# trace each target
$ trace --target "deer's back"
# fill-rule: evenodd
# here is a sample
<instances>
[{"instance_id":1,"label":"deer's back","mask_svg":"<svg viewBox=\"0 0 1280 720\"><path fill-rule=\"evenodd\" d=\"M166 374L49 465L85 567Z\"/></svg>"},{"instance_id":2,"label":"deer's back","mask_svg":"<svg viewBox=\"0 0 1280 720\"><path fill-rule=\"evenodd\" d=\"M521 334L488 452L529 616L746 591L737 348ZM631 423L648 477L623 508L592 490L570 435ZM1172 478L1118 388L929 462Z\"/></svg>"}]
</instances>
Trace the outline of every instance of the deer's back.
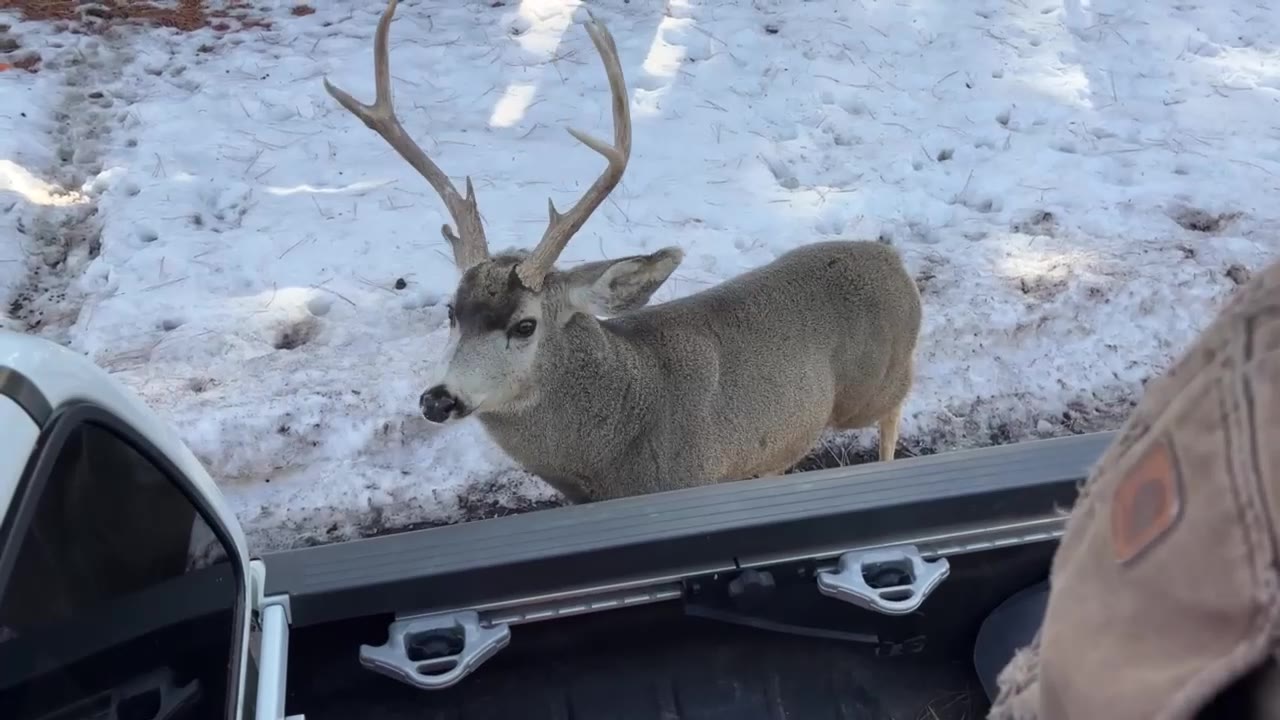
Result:
<instances>
[{"instance_id":1,"label":"deer's back","mask_svg":"<svg viewBox=\"0 0 1280 720\"><path fill-rule=\"evenodd\" d=\"M795 358L817 356L840 349L854 336L867 343L890 340L914 342L920 323L920 299L913 279L907 272L896 249L875 241L833 241L806 245L782 255L773 261L704 291L604 322L607 328L625 337L644 340L666 352L668 360L678 363L684 352L713 343L721 359L738 365L779 364Z\"/></svg>"}]
</instances>

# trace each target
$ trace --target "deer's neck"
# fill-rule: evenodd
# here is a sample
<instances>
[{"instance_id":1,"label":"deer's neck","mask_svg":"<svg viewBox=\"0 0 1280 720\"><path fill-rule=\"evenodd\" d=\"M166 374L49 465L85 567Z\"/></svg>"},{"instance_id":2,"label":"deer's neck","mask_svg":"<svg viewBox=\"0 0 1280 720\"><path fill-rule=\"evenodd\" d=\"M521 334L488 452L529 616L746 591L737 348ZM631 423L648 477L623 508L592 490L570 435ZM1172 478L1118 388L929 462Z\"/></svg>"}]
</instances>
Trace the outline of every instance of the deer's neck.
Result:
<instances>
[{"instance_id":1,"label":"deer's neck","mask_svg":"<svg viewBox=\"0 0 1280 720\"><path fill-rule=\"evenodd\" d=\"M593 318L577 316L551 342L540 349L537 372L537 391L530 401L516 408L477 414L491 437L516 461L572 497L577 494L572 486L586 484L608 471L649 423L655 394L652 384L641 381L651 376L655 360L627 336L612 331Z\"/></svg>"}]
</instances>

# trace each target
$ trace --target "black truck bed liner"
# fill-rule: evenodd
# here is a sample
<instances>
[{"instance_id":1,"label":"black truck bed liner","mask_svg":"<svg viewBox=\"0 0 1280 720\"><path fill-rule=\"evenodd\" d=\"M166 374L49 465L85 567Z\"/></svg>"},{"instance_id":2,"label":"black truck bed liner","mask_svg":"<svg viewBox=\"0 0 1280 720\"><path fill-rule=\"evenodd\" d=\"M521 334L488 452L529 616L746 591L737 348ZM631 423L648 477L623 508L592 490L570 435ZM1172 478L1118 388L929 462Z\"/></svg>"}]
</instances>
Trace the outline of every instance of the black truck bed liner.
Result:
<instances>
[{"instance_id":1,"label":"black truck bed liner","mask_svg":"<svg viewBox=\"0 0 1280 720\"><path fill-rule=\"evenodd\" d=\"M951 576L929 599L920 613L890 618L818 594L809 581L780 582L773 592L736 606L717 587L705 588L681 602L643 606L515 627L511 645L453 688L424 692L360 667L356 653L359 643L380 644L386 639L386 622L369 619L322 624L294 631L287 710L315 720L363 718L370 720L633 720L972 720L983 717L989 703L973 668L973 641L984 618L1010 595L1045 578L1056 542L1048 541L953 557ZM707 618L735 614L749 623L791 624L793 633ZM875 642L815 636L873 634Z\"/></svg>"},{"instance_id":2,"label":"black truck bed liner","mask_svg":"<svg viewBox=\"0 0 1280 720\"><path fill-rule=\"evenodd\" d=\"M875 658L855 647L836 641L783 635L690 619L674 637L610 637L613 646L569 651L561 656L518 664L494 662L453 691L426 693L361 669L352 661L342 686L334 685L334 676L291 677L290 712L304 713L309 720L483 720L799 720L803 719L858 720L955 720L981 718L987 703L971 665L964 657Z\"/></svg>"}]
</instances>

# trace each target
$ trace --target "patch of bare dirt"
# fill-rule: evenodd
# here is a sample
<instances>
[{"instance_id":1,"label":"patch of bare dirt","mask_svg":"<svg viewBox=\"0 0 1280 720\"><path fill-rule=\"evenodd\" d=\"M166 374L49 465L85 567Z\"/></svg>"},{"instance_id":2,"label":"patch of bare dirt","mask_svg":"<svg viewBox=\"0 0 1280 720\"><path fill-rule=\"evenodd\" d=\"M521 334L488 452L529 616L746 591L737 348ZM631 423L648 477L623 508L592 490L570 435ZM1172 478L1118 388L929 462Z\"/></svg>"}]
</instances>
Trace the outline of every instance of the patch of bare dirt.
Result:
<instances>
[{"instance_id":1,"label":"patch of bare dirt","mask_svg":"<svg viewBox=\"0 0 1280 720\"><path fill-rule=\"evenodd\" d=\"M478 483L468 488L458 496L458 501L461 518L460 522L469 522L478 520L489 519L563 506L568 503L563 499L533 499L511 494L503 480L492 480Z\"/></svg>"},{"instance_id":2,"label":"patch of bare dirt","mask_svg":"<svg viewBox=\"0 0 1280 720\"><path fill-rule=\"evenodd\" d=\"M1169 215L1179 225L1185 229L1202 233L1218 233L1243 215L1239 212L1217 213L1211 213L1200 209L1188 207L1178 207Z\"/></svg>"},{"instance_id":3,"label":"patch of bare dirt","mask_svg":"<svg viewBox=\"0 0 1280 720\"><path fill-rule=\"evenodd\" d=\"M58 30L77 32L99 32L106 27L121 24L136 24L174 28L186 32L207 28L220 32L258 28L270 28L271 21L258 15L252 4L243 0L234 0L219 8L210 8L201 0L180 0L175 4L164 5L143 0L102 0L98 2L86 2L82 0L0 0L0 10L15 11L26 20L55 22Z\"/></svg>"}]
</instances>

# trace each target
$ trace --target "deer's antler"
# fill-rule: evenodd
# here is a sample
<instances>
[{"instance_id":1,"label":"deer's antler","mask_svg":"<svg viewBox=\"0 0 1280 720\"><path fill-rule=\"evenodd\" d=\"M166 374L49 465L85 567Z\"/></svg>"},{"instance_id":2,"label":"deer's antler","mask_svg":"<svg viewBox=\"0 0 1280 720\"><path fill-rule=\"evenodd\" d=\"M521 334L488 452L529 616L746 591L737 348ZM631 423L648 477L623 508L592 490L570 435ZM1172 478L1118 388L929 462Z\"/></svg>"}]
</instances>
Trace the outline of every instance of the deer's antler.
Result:
<instances>
[{"instance_id":1,"label":"deer's antler","mask_svg":"<svg viewBox=\"0 0 1280 720\"><path fill-rule=\"evenodd\" d=\"M440 231L452 247L456 265L463 271L488 257L487 243L470 177L466 177L466 196L461 196L448 178L441 170L406 133L395 114L392 97L389 63L388 33L399 0L390 0L378 24L374 39L374 62L376 97L373 106L356 101L351 95L324 79L325 90L347 110L376 132L405 160L427 180L444 202L458 229L456 234L446 222Z\"/></svg>"},{"instance_id":2,"label":"deer's antler","mask_svg":"<svg viewBox=\"0 0 1280 720\"><path fill-rule=\"evenodd\" d=\"M621 180L629 159L631 147L631 123L628 97L618 52L613 37L606 27L588 11L588 21L585 26L604 63L611 91L614 132L614 142L612 146L592 136L573 128L566 129L573 137L608 160L608 166L576 204L563 214L557 211L549 198L549 224L540 242L532 252L516 269L520 281L530 290L539 290L546 275L569 241Z\"/></svg>"}]
</instances>

